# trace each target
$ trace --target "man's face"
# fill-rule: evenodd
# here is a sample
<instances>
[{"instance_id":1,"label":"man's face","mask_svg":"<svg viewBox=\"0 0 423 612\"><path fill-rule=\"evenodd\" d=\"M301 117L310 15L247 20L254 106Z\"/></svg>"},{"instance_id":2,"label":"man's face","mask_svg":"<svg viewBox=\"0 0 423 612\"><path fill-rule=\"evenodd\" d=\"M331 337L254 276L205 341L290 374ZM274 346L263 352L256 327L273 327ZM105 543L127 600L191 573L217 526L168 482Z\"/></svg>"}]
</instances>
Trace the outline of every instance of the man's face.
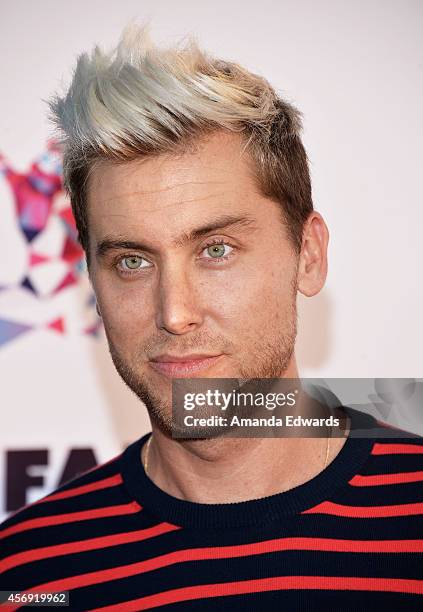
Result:
<instances>
[{"instance_id":1,"label":"man's face","mask_svg":"<svg viewBox=\"0 0 423 612\"><path fill-rule=\"evenodd\" d=\"M102 316L112 358L121 377L146 405L151 417L164 433L171 435L171 379L175 374L150 361L164 354L177 355L197 354L219 356L206 367L185 375L206 378L268 378L296 375L293 354L296 331L296 301L298 260L282 223L280 205L261 195L250 173L247 153L242 153L243 142L239 135L219 132L205 139L197 151L175 156L163 155L122 165L106 164L97 167L90 178L88 205L91 262L90 275ZM205 232L191 233L212 225L222 226Z\"/></svg>"}]
</instances>

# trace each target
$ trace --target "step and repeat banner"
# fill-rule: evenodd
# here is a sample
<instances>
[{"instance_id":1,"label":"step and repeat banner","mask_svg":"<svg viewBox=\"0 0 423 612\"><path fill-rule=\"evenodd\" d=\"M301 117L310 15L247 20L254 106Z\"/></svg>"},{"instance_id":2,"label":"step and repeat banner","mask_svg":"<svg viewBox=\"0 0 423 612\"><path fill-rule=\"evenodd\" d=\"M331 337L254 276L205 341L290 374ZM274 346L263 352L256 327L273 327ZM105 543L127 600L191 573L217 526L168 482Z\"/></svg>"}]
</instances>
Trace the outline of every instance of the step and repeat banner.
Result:
<instances>
[{"instance_id":1,"label":"step and repeat banner","mask_svg":"<svg viewBox=\"0 0 423 612\"><path fill-rule=\"evenodd\" d=\"M95 299L88 280L83 252L78 242L75 224L70 205L62 190L61 159L54 141L49 141L45 149L24 172L16 170L3 155L0 160L1 250L9 263L0 280L0 350L2 427L2 515L13 511L80 473L118 453L128 442L150 429L144 406L127 391L115 372L108 354L102 323L95 310Z\"/></svg>"}]
</instances>

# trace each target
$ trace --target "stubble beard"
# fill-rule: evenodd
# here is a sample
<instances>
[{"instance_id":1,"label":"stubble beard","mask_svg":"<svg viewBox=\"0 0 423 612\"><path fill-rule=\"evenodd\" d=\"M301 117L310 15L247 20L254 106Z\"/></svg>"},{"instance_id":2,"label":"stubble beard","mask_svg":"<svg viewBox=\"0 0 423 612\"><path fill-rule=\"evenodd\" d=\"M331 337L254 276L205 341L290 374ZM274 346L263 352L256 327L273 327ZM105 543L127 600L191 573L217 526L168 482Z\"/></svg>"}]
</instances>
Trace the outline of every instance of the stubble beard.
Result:
<instances>
[{"instance_id":1,"label":"stubble beard","mask_svg":"<svg viewBox=\"0 0 423 612\"><path fill-rule=\"evenodd\" d=\"M295 294L285 319L285 328L274 342L260 343L259 341L254 349L255 361L249 365L239 364L239 373L230 377L240 379L244 383L254 379L277 378L283 377L290 363L294 350L297 331L297 309ZM151 420L160 430L164 435L170 438L188 439L186 435L186 429L180 431L172 418L172 408L171 399L164 398L165 393L143 378L131 364L126 359L122 357L118 349L111 339L107 336L110 354L116 370L129 389L145 404ZM167 390L171 391L171 381L169 381Z\"/></svg>"}]
</instances>

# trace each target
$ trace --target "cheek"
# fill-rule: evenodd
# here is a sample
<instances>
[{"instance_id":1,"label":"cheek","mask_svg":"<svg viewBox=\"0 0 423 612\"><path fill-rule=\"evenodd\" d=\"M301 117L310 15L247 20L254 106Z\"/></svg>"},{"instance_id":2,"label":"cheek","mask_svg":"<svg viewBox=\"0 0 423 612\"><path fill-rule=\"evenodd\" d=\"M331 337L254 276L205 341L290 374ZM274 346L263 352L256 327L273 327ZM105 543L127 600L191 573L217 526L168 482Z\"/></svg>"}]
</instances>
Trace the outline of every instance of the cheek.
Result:
<instances>
[{"instance_id":1,"label":"cheek","mask_svg":"<svg viewBox=\"0 0 423 612\"><path fill-rule=\"evenodd\" d=\"M147 328L148 322L154 318L150 296L150 292L135 283L125 285L116 283L112 283L105 278L103 283L99 277L94 288L101 311L104 325L107 332L118 338L121 343L123 338L132 336L136 329L138 338L143 329Z\"/></svg>"},{"instance_id":2,"label":"cheek","mask_svg":"<svg viewBox=\"0 0 423 612\"><path fill-rule=\"evenodd\" d=\"M293 297L292 281L294 269L272 269L268 268L263 270L251 269L245 269L243 274L234 275L214 287L215 302L220 306L219 311L223 320L227 319L232 325L236 325L245 333L256 326L260 326L264 329L274 321L278 322L284 318L287 311L292 307Z\"/></svg>"}]
</instances>

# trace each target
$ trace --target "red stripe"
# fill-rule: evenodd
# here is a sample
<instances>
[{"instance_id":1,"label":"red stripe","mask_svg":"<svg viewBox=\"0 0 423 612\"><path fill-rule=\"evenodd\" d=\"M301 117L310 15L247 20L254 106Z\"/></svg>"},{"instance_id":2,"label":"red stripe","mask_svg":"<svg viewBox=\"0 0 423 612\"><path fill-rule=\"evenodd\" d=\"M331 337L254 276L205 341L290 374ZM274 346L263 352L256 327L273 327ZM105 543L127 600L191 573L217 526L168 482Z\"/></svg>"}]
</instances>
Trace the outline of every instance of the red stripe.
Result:
<instances>
[{"instance_id":1,"label":"red stripe","mask_svg":"<svg viewBox=\"0 0 423 612\"><path fill-rule=\"evenodd\" d=\"M355 475L349 482L350 485L357 486L373 486L417 482L423 480L423 471L419 471L415 472L394 473L388 474L366 475Z\"/></svg>"},{"instance_id":2,"label":"red stripe","mask_svg":"<svg viewBox=\"0 0 423 612\"><path fill-rule=\"evenodd\" d=\"M38 560L93 550L144 540L161 535L168 532L180 529L180 527L166 523L162 523L153 527L130 532L114 534L109 536L105 536L56 545L43 547L19 553L12 555L0 563L0 573L24 564Z\"/></svg>"},{"instance_id":3,"label":"red stripe","mask_svg":"<svg viewBox=\"0 0 423 612\"><path fill-rule=\"evenodd\" d=\"M109 517L135 513L142 509L140 505L136 502L131 503L106 507L84 511L80 511L71 513L42 517L31 519L5 529L0 534L2 538L13 534L32 529L61 524L69 523L84 520L90 520L98 518Z\"/></svg>"},{"instance_id":4,"label":"red stripe","mask_svg":"<svg viewBox=\"0 0 423 612\"><path fill-rule=\"evenodd\" d=\"M243 545L189 549L175 551L147 560L112 568L65 578L33 587L30 591L60 591L69 590L120 579L139 574L152 571L178 563L186 562L236 558L287 550L307 550L363 553L413 553L423 551L423 546L421 540L405 540L361 541L337 539L315 538L299 538L283 538Z\"/></svg>"},{"instance_id":5,"label":"red stripe","mask_svg":"<svg viewBox=\"0 0 423 612\"><path fill-rule=\"evenodd\" d=\"M372 449L371 454L375 455L396 454L423 454L423 445L411 444L391 444L375 443Z\"/></svg>"},{"instance_id":6,"label":"red stripe","mask_svg":"<svg viewBox=\"0 0 423 612\"><path fill-rule=\"evenodd\" d=\"M302 512L301 514L311 514L318 513L357 518L367 518L390 517L414 515L419 515L423 513L423 503L417 503L393 505L381 506L347 506L326 501L318 505Z\"/></svg>"},{"instance_id":7,"label":"red stripe","mask_svg":"<svg viewBox=\"0 0 423 612\"><path fill-rule=\"evenodd\" d=\"M94 491L120 485L123 481L121 474L117 474L102 480L95 481L95 482L77 487L53 494L47 496L35 503L41 503L54 501L80 495Z\"/></svg>"},{"instance_id":8,"label":"red stripe","mask_svg":"<svg viewBox=\"0 0 423 612\"><path fill-rule=\"evenodd\" d=\"M314 589L322 590L361 591L377 591L421 594L423 590L422 584L419 580L379 578L316 576L283 576L252 580L213 584L199 585L170 590L134 600L90 610L90 612L120 611L125 612L146 610L161 606L184 601L226 596L264 592L268 591L297 589L301 590Z\"/></svg>"}]
</instances>

